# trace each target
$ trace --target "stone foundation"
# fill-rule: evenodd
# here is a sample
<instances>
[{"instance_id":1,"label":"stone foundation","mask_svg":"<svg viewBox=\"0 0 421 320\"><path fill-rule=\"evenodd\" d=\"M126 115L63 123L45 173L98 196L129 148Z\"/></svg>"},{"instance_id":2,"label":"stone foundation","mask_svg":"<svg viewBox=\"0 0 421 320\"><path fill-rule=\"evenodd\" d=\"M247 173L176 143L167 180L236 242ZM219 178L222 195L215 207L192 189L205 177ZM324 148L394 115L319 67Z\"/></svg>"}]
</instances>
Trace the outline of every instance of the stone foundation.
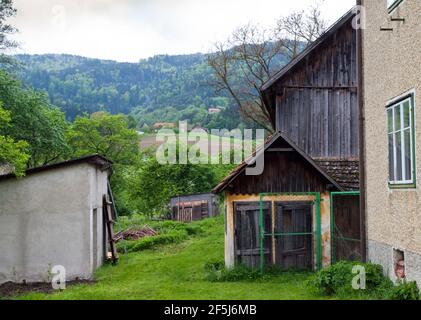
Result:
<instances>
[{"instance_id":1,"label":"stone foundation","mask_svg":"<svg viewBox=\"0 0 421 320\"><path fill-rule=\"evenodd\" d=\"M395 273L394 249L398 249L404 252L405 269L406 279L409 281L416 281L419 287L421 288L421 254L412 252L399 247L395 247L378 242L377 241L369 240L368 243L368 260L372 263L379 264L383 266L384 272L393 282L397 280Z\"/></svg>"}]
</instances>

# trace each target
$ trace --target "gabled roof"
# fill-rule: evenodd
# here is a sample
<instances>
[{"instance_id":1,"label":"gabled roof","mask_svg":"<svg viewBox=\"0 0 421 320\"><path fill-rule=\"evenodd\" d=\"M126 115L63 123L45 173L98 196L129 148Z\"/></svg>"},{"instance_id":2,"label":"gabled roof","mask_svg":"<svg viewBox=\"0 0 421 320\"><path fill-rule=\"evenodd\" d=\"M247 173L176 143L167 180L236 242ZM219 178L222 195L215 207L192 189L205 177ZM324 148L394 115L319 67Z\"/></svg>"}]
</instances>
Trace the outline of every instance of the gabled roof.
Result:
<instances>
[{"instance_id":1,"label":"gabled roof","mask_svg":"<svg viewBox=\"0 0 421 320\"><path fill-rule=\"evenodd\" d=\"M288 64L273 76L266 82L265 82L261 88L261 91L265 91L269 88L276 82L297 65L308 55L322 44L334 34L352 18L355 16L355 8L352 8L343 16L329 28L317 39L312 43Z\"/></svg>"},{"instance_id":2,"label":"gabled roof","mask_svg":"<svg viewBox=\"0 0 421 320\"><path fill-rule=\"evenodd\" d=\"M308 155L302 150L292 141L281 133L282 132L278 132L273 135L267 139L263 146L260 146L256 152L236 168L214 188L212 192L215 193L219 193L223 191L238 177L245 171L248 166L253 165L255 161L251 161L258 153L262 151L266 152L269 147L279 139L282 139L296 152L317 171L340 191L344 191L344 188L339 184L330 176Z\"/></svg>"},{"instance_id":3,"label":"gabled roof","mask_svg":"<svg viewBox=\"0 0 421 320\"><path fill-rule=\"evenodd\" d=\"M72 159L60 162L49 164L43 166L32 168L26 170L26 175L28 175L44 171L71 166L77 164L86 163L94 165L99 167L104 168L104 170L111 168L112 162L106 158L97 154L93 154L95 155L90 155ZM0 175L0 180L3 180L11 178L15 178L15 174L6 174L4 175Z\"/></svg>"}]
</instances>

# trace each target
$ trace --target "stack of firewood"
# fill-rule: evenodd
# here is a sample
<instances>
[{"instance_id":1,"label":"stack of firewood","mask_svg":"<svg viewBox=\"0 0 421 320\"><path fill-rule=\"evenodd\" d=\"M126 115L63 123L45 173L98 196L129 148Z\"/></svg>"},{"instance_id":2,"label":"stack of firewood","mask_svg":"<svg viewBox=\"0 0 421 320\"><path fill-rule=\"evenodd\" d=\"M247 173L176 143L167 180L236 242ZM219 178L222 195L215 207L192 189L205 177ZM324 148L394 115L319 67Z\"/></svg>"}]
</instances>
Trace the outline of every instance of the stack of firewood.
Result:
<instances>
[{"instance_id":1,"label":"stack of firewood","mask_svg":"<svg viewBox=\"0 0 421 320\"><path fill-rule=\"evenodd\" d=\"M143 237L153 236L157 235L157 232L149 226L145 224L145 226L138 228L140 227L135 227L116 233L114 237L115 242L117 242L123 240L135 240L139 239Z\"/></svg>"}]
</instances>

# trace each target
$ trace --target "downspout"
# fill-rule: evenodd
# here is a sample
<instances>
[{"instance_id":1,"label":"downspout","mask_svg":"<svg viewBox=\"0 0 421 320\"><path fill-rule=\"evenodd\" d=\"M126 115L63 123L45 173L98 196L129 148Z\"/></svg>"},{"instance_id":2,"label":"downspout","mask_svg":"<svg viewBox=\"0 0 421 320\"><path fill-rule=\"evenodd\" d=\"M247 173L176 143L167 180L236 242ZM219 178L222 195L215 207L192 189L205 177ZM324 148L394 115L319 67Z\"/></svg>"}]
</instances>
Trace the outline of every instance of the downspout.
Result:
<instances>
[{"instance_id":1,"label":"downspout","mask_svg":"<svg viewBox=\"0 0 421 320\"><path fill-rule=\"evenodd\" d=\"M364 104L364 78L363 67L364 63L363 58L363 32L361 27L356 29L357 37L357 70L358 92L359 127L359 168L360 174L359 178L360 200L360 222L361 246L361 254L363 263L367 261L367 240L366 217L366 185L365 181L366 177L365 170L365 127ZM357 6L363 6L363 0L357 0Z\"/></svg>"}]
</instances>

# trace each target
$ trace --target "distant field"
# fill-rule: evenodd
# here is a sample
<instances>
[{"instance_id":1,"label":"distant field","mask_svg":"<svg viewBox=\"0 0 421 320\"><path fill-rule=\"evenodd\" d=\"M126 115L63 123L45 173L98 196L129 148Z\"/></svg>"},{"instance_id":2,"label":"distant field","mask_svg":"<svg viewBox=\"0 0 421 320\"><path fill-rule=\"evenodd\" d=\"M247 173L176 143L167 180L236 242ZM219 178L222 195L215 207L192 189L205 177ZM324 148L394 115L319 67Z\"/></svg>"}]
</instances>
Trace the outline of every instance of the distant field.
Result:
<instances>
[{"instance_id":1,"label":"distant field","mask_svg":"<svg viewBox=\"0 0 421 320\"><path fill-rule=\"evenodd\" d=\"M225 137L221 137L209 135L210 136L203 135L199 144L199 146L206 148L206 144L208 146L209 154L213 156L217 156L219 152L218 151L218 138L219 138L221 149L222 147L227 148L237 146L235 143L241 145L242 141L234 138ZM163 143L156 140L156 134L146 134L141 136L140 141L140 149L145 150L149 148L153 148L154 149L159 147ZM192 145L196 142L189 142L190 145ZM212 142L211 139L216 139ZM205 139L208 137L208 140ZM253 145L255 144L253 141Z\"/></svg>"}]
</instances>

